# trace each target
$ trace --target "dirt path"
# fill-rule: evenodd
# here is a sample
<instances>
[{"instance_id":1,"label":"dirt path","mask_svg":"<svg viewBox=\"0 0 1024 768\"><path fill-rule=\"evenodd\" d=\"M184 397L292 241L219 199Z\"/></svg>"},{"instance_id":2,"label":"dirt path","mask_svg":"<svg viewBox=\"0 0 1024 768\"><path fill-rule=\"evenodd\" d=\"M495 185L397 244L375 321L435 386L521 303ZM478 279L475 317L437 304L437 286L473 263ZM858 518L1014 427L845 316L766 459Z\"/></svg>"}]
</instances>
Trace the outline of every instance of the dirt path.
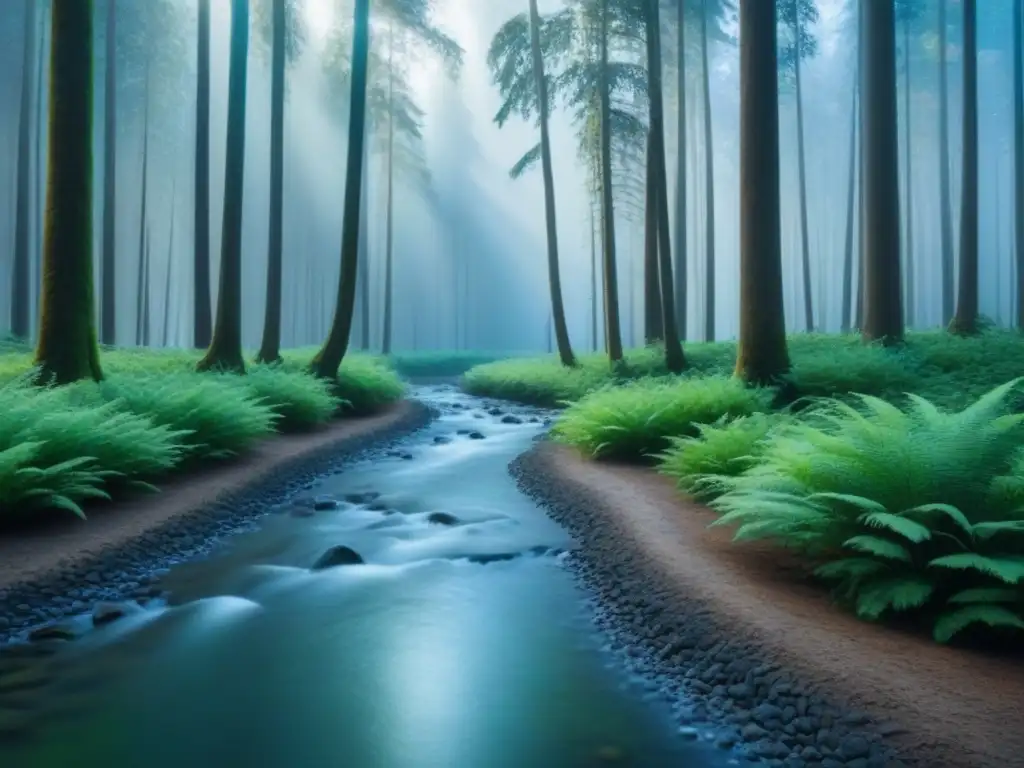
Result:
<instances>
[{"instance_id":1,"label":"dirt path","mask_svg":"<svg viewBox=\"0 0 1024 768\"><path fill-rule=\"evenodd\" d=\"M709 604L723 624L761 648L766 661L775 661L852 707L906 730L894 739L902 751L929 768L1010 768L1024 764L1024 665L1010 659L999 659L938 646L928 640L861 622L831 605L823 591L805 584L768 547L731 544L729 531L705 527L714 518L708 509L680 498L668 480L648 470L587 462L566 448L546 444L540 448L547 477L586 498L594 514L613 519L614 525L677 591L681 599L694 598Z\"/></svg>"},{"instance_id":2,"label":"dirt path","mask_svg":"<svg viewBox=\"0 0 1024 768\"><path fill-rule=\"evenodd\" d=\"M259 445L254 451L235 461L209 469L174 478L162 485L160 493L117 502L99 509L85 522L72 517L55 525L7 534L0 539L0 589L29 580L88 557L102 549L118 546L157 528L173 519L186 516L223 496L267 477L282 465L317 453L331 444L358 441L378 431L385 432L411 417L415 406L404 401L379 414L363 418L340 420L312 433L277 436Z\"/></svg>"}]
</instances>

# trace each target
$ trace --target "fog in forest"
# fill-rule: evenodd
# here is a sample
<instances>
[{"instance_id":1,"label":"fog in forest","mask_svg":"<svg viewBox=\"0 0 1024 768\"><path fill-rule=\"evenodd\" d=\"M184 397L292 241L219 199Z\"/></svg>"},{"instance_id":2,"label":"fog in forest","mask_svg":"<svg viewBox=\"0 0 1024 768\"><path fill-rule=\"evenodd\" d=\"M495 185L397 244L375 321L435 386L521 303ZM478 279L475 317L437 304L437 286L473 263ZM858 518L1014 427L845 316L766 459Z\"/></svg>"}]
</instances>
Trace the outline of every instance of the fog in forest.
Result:
<instances>
[{"instance_id":1,"label":"fog in forest","mask_svg":"<svg viewBox=\"0 0 1024 768\"><path fill-rule=\"evenodd\" d=\"M526 10L526 0L437 0L435 22L464 48L461 72L449 72L439 58L411 43L394 64L422 113L422 141L409 140L412 162L395 170L394 225L394 349L545 350L550 346L543 187L539 166L512 180L508 171L538 139L538 127L513 117L502 129L492 121L501 101L487 64L488 46L503 21ZM136 343L139 285L149 292L152 345L191 346L196 46L195 0L177 1L158 42L140 38L129 19L146 0L118 0L125 40L118 40L116 254L117 344ZM283 346L318 344L327 332L337 295L348 110L346 83L325 63L340 36L332 27L350 24L351 5L343 0L300 0L304 43L288 66L285 123ZM904 256L914 270L911 327L931 327L941 323L941 221L950 216L955 253L959 206L961 89L959 1L947 3L947 44L950 212L941 211L938 0L927 0L910 23L897 22L897 65ZM805 145L807 222L815 330L839 331L843 258L848 227L856 35L854 5L844 0L817 0L818 19L810 28L817 49L801 61ZM1013 109L1010 4L1005 0L979 2L980 312L1003 324L1010 322L1013 279ZM738 52L727 17L708 39L708 68L712 133L716 339L735 337L738 311L739 111ZM31 98L22 100L25 2L8 1L0 21L0 243L0 328L8 328L17 182L19 118L23 103L33 108L31 173L37 201L45 173L45 102L41 122L37 94L46 90L47 2L37 4ZM244 190L243 279L243 342L251 349L260 343L266 285L270 126L269 36L260 31L255 13L249 51ZM551 117L561 270L570 338L580 351L603 345L591 332L592 205L571 113L559 106ZM704 339L705 255L708 210L700 26L688 24L686 62L687 242L687 339ZM791 79L780 76L782 218L787 326L793 332L804 330L796 100ZM643 343L643 161L633 181L615 188L620 303L624 340L631 346ZM216 301L225 156L230 8L228 0L212 1L210 198L212 301ZM370 349L380 348L384 277L386 156L382 131L372 132L367 195ZM95 35L94 263L101 255L106 1L96 0ZM663 24L669 196L675 198L678 139L675 22ZM147 224L139 224L143 197L143 127L148 103ZM42 211L35 205L31 230L33 280L37 278ZM143 237L149 237L149 287L139 277ZM357 304L354 337L361 336L362 313ZM376 41L390 33L377 23L371 32ZM542 15L557 10L559 3L540 2Z\"/></svg>"}]
</instances>

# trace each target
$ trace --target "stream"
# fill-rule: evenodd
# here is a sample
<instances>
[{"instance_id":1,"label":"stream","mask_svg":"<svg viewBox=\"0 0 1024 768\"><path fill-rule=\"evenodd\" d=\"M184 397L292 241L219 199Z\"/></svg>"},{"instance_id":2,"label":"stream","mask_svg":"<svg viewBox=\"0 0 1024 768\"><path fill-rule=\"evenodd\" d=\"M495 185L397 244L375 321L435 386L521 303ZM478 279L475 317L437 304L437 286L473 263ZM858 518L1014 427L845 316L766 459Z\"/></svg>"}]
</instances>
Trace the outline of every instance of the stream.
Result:
<instances>
[{"instance_id":1,"label":"stream","mask_svg":"<svg viewBox=\"0 0 1024 768\"><path fill-rule=\"evenodd\" d=\"M0 745L0 765L36 768L580 768L604 766L711 768L728 764L729 754L675 732L664 704L644 697L644 688L617 664L594 627L587 598L561 563L571 539L517 488L506 467L545 430L541 412L503 406L500 414L487 413L487 404L447 386L416 387L414 396L442 411L441 417L381 457L346 465L338 474L324 476L253 530L233 537L209 559L174 567L162 580L172 602L93 630L45 663L54 684L24 690L24 707L44 713L42 730L25 743ZM366 562L315 570L310 567L336 544L352 548Z\"/></svg>"}]
</instances>

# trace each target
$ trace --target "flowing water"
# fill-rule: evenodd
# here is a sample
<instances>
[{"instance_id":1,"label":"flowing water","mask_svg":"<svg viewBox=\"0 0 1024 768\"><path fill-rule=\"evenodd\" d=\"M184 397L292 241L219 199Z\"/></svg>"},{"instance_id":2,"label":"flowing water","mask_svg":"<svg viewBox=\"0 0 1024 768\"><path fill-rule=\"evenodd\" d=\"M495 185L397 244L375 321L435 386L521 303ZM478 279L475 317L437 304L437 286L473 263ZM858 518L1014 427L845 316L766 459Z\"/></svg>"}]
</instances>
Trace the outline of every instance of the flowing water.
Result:
<instances>
[{"instance_id":1,"label":"flowing water","mask_svg":"<svg viewBox=\"0 0 1024 768\"><path fill-rule=\"evenodd\" d=\"M351 500L336 509L299 516L287 513L270 516L257 531L232 538L228 548L207 560L177 567L164 578L173 604L97 628L46 663L47 687L26 690L21 704L26 717L41 717L30 741L0 746L0 765L33 768L567 768L609 765L649 768L724 765L727 756L674 734L665 713L646 701L602 649L584 599L560 561L569 536L516 489L506 467L544 428L539 421L507 424L481 410L481 402L444 387L419 388L416 396L442 409L443 417L402 445L400 453L348 466L302 493ZM357 551L366 563L311 572L310 567L325 549L341 543ZM426 517L437 511L456 516L457 525L432 524ZM469 556L514 554L514 559L474 558ZM17 702L0 700L0 706L17 712Z\"/></svg>"}]
</instances>

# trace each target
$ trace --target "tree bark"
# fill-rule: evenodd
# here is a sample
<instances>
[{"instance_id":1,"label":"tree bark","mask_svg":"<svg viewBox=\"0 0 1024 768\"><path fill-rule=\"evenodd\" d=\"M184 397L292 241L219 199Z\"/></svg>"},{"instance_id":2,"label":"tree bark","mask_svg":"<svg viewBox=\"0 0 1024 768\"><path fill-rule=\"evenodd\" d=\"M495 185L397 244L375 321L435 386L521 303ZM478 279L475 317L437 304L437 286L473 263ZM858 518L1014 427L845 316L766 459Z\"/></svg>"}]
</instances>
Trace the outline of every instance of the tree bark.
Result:
<instances>
[{"instance_id":1,"label":"tree bark","mask_svg":"<svg viewBox=\"0 0 1024 768\"><path fill-rule=\"evenodd\" d=\"M1013 50L1014 114L1014 140L1015 154L1014 158L1015 220L1014 225L1016 280L1016 320L1018 329L1024 330L1024 0L1015 0L1014 5Z\"/></svg>"},{"instance_id":2,"label":"tree bark","mask_svg":"<svg viewBox=\"0 0 1024 768\"><path fill-rule=\"evenodd\" d=\"M248 48L249 40L249 0L232 0L231 20L226 153L220 268L216 318L209 349L197 365L197 370L222 369L244 373L245 365L243 357L241 333L241 312L242 220L243 206Z\"/></svg>"},{"instance_id":3,"label":"tree bark","mask_svg":"<svg viewBox=\"0 0 1024 768\"><path fill-rule=\"evenodd\" d=\"M813 303L809 233L807 205L806 158L801 73L801 62L802 50L800 45L799 22L799 14L794 12L795 59L794 63L797 135L798 171L801 241L801 264L805 330L812 333L815 329Z\"/></svg>"},{"instance_id":4,"label":"tree bark","mask_svg":"<svg viewBox=\"0 0 1024 768\"><path fill-rule=\"evenodd\" d=\"M362 174L361 191L360 224L359 251L357 275L359 286L358 300L360 317L360 349L369 350L371 346L370 278L370 257L369 240L370 234L369 219L370 205L369 182L369 171ZM370 168L370 141L364 142L363 157L364 168ZM371 117L367 131L369 136L373 137L375 128Z\"/></svg>"},{"instance_id":5,"label":"tree bark","mask_svg":"<svg viewBox=\"0 0 1024 768\"><path fill-rule=\"evenodd\" d=\"M600 48L600 128L603 258L606 344L610 361L614 365L622 361L623 353L619 312L613 192L612 184L611 143L611 115L609 65L609 0L601 0Z\"/></svg>"},{"instance_id":6,"label":"tree bark","mask_svg":"<svg viewBox=\"0 0 1024 768\"><path fill-rule=\"evenodd\" d=\"M194 240L194 272L193 343L196 349L206 349L211 342L212 322L210 272L209 200L210 152L210 0L198 0L197 79L197 99L195 141Z\"/></svg>"},{"instance_id":7,"label":"tree bark","mask_svg":"<svg viewBox=\"0 0 1024 768\"><path fill-rule=\"evenodd\" d=\"M686 64L685 59L686 45L685 26L686 0L676 0L677 30L677 143L675 205L676 210L674 251L675 259L674 276L675 284L674 295L676 303L675 314L680 340L685 340L687 335L687 271L688 267L687 172L686 146L687 140L686 97Z\"/></svg>"},{"instance_id":8,"label":"tree bark","mask_svg":"<svg viewBox=\"0 0 1024 768\"><path fill-rule=\"evenodd\" d=\"M955 267L953 250L952 213L950 183L950 161L948 115L949 108L948 104L947 23L947 0L938 0L939 82L939 173L942 291L942 324L950 323L954 312L954 273Z\"/></svg>"},{"instance_id":9,"label":"tree bark","mask_svg":"<svg viewBox=\"0 0 1024 768\"><path fill-rule=\"evenodd\" d=\"M958 290L956 312L951 324L951 331L960 334L973 334L978 332L979 292L979 261L978 150L977 39L977 11L976 0L963 0L963 42L962 63L963 67L962 106L963 135L960 219L960 249Z\"/></svg>"},{"instance_id":10,"label":"tree bark","mask_svg":"<svg viewBox=\"0 0 1024 768\"><path fill-rule=\"evenodd\" d=\"M365 118L366 114L370 0L355 0L354 15L349 123L341 253L341 265L337 298L333 320L326 341L311 363L313 374L325 378L335 378L348 347L353 317L358 261L358 249L361 200L361 183L363 171L363 146L365 139Z\"/></svg>"},{"instance_id":11,"label":"tree bark","mask_svg":"<svg viewBox=\"0 0 1024 768\"><path fill-rule=\"evenodd\" d=\"M671 238L667 189L664 113L663 103L659 0L647 0L646 31L650 120L649 152L654 154L647 170L654 173L653 194L657 214L661 299L666 367L670 373L681 373L686 367L686 360L679 337L675 316L675 304L671 252Z\"/></svg>"},{"instance_id":12,"label":"tree bark","mask_svg":"<svg viewBox=\"0 0 1024 768\"><path fill-rule=\"evenodd\" d=\"M557 234L556 205L549 131L549 100L540 36L541 21L536 0L529 0L531 43L532 59L539 106L542 171L544 186L548 273L553 330L560 360L563 366L574 367L577 363L570 342L565 314L560 273Z\"/></svg>"},{"instance_id":13,"label":"tree bark","mask_svg":"<svg viewBox=\"0 0 1024 768\"><path fill-rule=\"evenodd\" d=\"M286 0L273 0L272 13L271 114L270 179L270 198L266 295L264 324L261 345L256 358L257 362L270 363L280 362L283 263L283 191L285 72L286 56L285 45L288 20Z\"/></svg>"},{"instance_id":14,"label":"tree bark","mask_svg":"<svg viewBox=\"0 0 1024 768\"><path fill-rule=\"evenodd\" d=\"M913 201L913 157L912 136L910 28L909 15L903 22L904 63L904 110L905 116L904 127L906 163L905 193L906 197L906 252L904 256L905 270L905 325L909 327L914 323L916 301L915 297L914 230Z\"/></svg>"},{"instance_id":15,"label":"tree bark","mask_svg":"<svg viewBox=\"0 0 1024 768\"><path fill-rule=\"evenodd\" d=\"M162 326L162 347L168 347L170 340L170 313L174 236L176 205L176 185L172 184L170 217L169 224L169 239L167 253L167 262L165 272L165 281Z\"/></svg>"},{"instance_id":16,"label":"tree bark","mask_svg":"<svg viewBox=\"0 0 1024 768\"><path fill-rule=\"evenodd\" d=\"M644 223L644 336L645 344L650 345L662 341L664 337L659 274L658 239L658 209L655 158L650 132L646 154L645 212Z\"/></svg>"},{"instance_id":17,"label":"tree bark","mask_svg":"<svg viewBox=\"0 0 1024 768\"><path fill-rule=\"evenodd\" d=\"M705 219L706 223L705 242L705 274L704 337L705 341L713 341L715 337L716 286L715 263L715 208L714 185L714 157L710 87L710 78L708 60L708 36L707 19L708 13L707 0L702 0L702 27L701 31L702 43L702 68L704 113L703 118L705 153Z\"/></svg>"},{"instance_id":18,"label":"tree bark","mask_svg":"<svg viewBox=\"0 0 1024 768\"><path fill-rule=\"evenodd\" d=\"M30 309L31 302L30 279L31 189L31 160L33 71L35 64L36 31L35 26L35 0L25 0L24 5L24 46L19 113L15 231L14 249L11 273L11 334L20 339L27 339L31 332Z\"/></svg>"},{"instance_id":19,"label":"tree bark","mask_svg":"<svg viewBox=\"0 0 1024 768\"><path fill-rule=\"evenodd\" d=\"M35 362L40 368L40 381L63 384L86 378L102 379L96 333L92 252L92 172L93 0L53 0L51 14L50 90L48 172L41 316Z\"/></svg>"},{"instance_id":20,"label":"tree bark","mask_svg":"<svg viewBox=\"0 0 1024 768\"><path fill-rule=\"evenodd\" d=\"M104 121L104 173L102 251L101 279L100 340L103 344L112 345L116 344L116 223L117 90L116 0L107 0L105 63Z\"/></svg>"},{"instance_id":21,"label":"tree bark","mask_svg":"<svg viewBox=\"0 0 1024 768\"><path fill-rule=\"evenodd\" d=\"M739 0L740 72L741 95L740 108L740 330L735 374L753 385L774 382L790 368L786 341L781 254L778 102L777 17L775 0Z\"/></svg>"},{"instance_id":22,"label":"tree bark","mask_svg":"<svg viewBox=\"0 0 1024 768\"><path fill-rule=\"evenodd\" d=\"M865 296L863 337L866 342L881 341L889 345L902 341L903 333L900 245L898 134L895 49L895 20L893 0L875 0L863 5L865 42L861 64L864 87L861 124L864 147L864 201L862 244L862 260L864 267Z\"/></svg>"},{"instance_id":23,"label":"tree bark","mask_svg":"<svg viewBox=\"0 0 1024 768\"><path fill-rule=\"evenodd\" d=\"M858 113L859 65L854 74L854 87L852 87L849 150L846 219L846 229L844 241L844 252L841 306L841 332L850 332L853 317L852 304L854 261L854 232L857 167L857 129Z\"/></svg>"},{"instance_id":24,"label":"tree bark","mask_svg":"<svg viewBox=\"0 0 1024 768\"><path fill-rule=\"evenodd\" d=\"M137 262L136 321L135 344L141 347L144 343L145 281L145 265L147 246L148 226L147 203L148 199L149 123L149 65L147 60L146 67L146 77L144 89L144 101L142 158L141 194Z\"/></svg>"},{"instance_id":25,"label":"tree bark","mask_svg":"<svg viewBox=\"0 0 1024 768\"><path fill-rule=\"evenodd\" d=\"M385 266L383 309L382 354L389 355L392 351L394 271L393 257L394 235L394 82L392 49L393 51L393 35L389 28L388 87L388 124L386 201ZM415 328L415 318L412 319Z\"/></svg>"},{"instance_id":26,"label":"tree bark","mask_svg":"<svg viewBox=\"0 0 1024 768\"><path fill-rule=\"evenodd\" d=\"M591 266L590 274L591 290L591 333L592 351L597 352L599 348L598 343L598 303L599 299L597 287L597 258L596 235L596 224L594 214L594 203L592 202L590 208L590 232Z\"/></svg>"}]
</instances>

